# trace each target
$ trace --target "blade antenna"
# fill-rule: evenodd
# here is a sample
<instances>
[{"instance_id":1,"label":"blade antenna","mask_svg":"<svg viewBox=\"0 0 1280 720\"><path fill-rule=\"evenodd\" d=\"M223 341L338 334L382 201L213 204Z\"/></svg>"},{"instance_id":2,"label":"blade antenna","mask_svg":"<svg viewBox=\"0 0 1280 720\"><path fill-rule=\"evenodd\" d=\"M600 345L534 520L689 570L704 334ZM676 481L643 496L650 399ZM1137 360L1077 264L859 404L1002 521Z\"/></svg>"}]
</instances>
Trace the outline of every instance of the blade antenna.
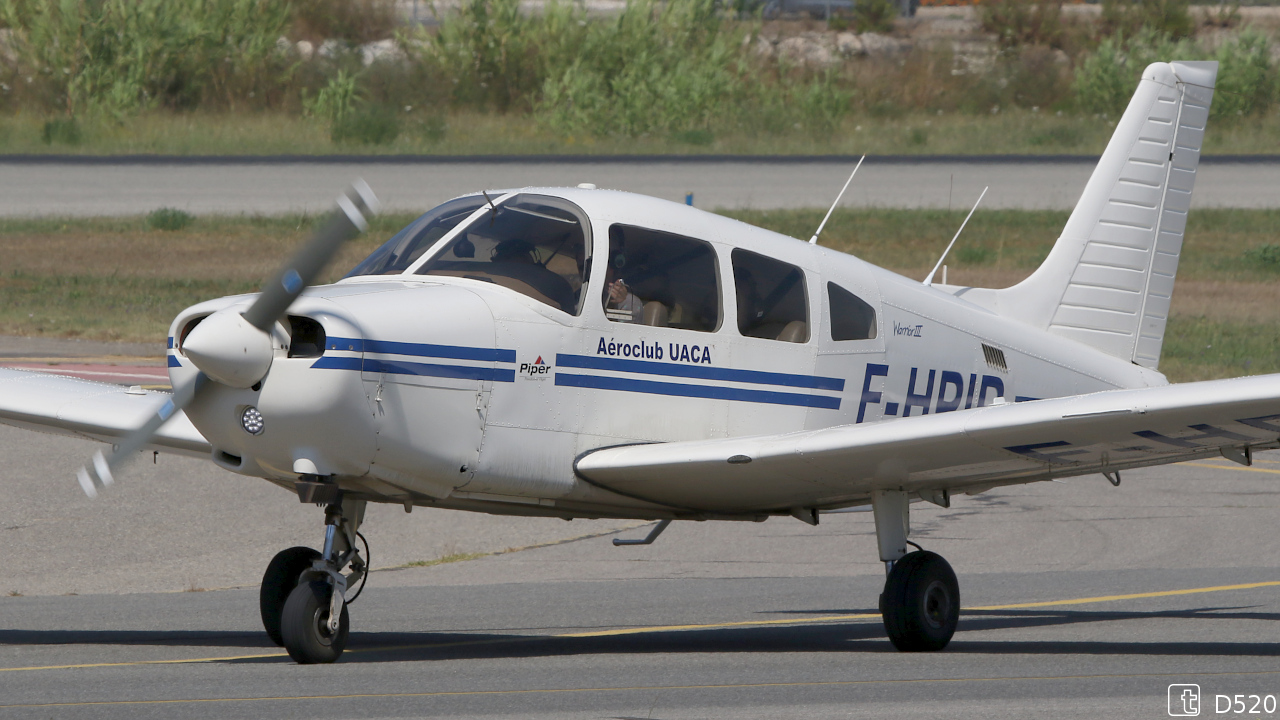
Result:
<instances>
[{"instance_id":1,"label":"blade antenna","mask_svg":"<svg viewBox=\"0 0 1280 720\"><path fill-rule=\"evenodd\" d=\"M490 208L490 226L492 226L496 220L496 214L497 212L496 207L487 192L482 190L482 194L485 198Z\"/></svg>"},{"instance_id":2,"label":"blade antenna","mask_svg":"<svg viewBox=\"0 0 1280 720\"><path fill-rule=\"evenodd\" d=\"M867 155L864 154L859 161L829 210L816 231L809 241L810 244L816 244L819 236L833 212L843 196L864 160Z\"/></svg>"},{"instance_id":3,"label":"blade antenna","mask_svg":"<svg viewBox=\"0 0 1280 720\"><path fill-rule=\"evenodd\" d=\"M923 282L925 286L931 285L934 277L958 238L972 216L988 190L990 186L986 186L983 190L978 199L953 238L946 248L934 267Z\"/></svg>"}]
</instances>

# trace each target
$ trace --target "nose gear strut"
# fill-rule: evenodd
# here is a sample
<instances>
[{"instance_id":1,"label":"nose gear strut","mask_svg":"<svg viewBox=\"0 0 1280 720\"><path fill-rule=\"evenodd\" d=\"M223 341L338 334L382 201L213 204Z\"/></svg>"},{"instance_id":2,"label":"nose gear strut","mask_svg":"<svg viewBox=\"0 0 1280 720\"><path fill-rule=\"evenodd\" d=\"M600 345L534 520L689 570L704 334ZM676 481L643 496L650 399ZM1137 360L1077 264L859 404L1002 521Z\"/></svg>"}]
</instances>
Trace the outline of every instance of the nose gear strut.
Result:
<instances>
[{"instance_id":1,"label":"nose gear strut","mask_svg":"<svg viewBox=\"0 0 1280 720\"><path fill-rule=\"evenodd\" d=\"M335 500L326 507L325 518L326 529L323 550L297 577L296 585L288 595L281 614L280 631L284 646L295 661L305 664L334 662L345 648L348 633L347 590L359 583L360 588L351 599L360 594L367 576L367 543L358 531L366 506L366 501L342 497L339 491ZM364 541L366 557L362 557L357 547L357 539ZM321 478L308 479L322 482Z\"/></svg>"}]
</instances>

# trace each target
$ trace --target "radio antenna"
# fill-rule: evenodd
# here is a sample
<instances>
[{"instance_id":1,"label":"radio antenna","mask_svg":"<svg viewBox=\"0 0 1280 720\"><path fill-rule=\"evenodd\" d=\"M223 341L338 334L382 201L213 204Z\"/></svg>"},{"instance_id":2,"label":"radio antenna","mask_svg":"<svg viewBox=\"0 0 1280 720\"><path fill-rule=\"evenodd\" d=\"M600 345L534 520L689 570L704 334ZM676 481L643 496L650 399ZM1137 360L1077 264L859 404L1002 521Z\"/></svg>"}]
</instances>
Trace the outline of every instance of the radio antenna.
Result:
<instances>
[{"instance_id":1,"label":"radio antenna","mask_svg":"<svg viewBox=\"0 0 1280 720\"><path fill-rule=\"evenodd\" d=\"M816 244L819 236L837 205L838 205L841 199L861 165L865 159L866 155L864 154L859 161L837 197L816 231L809 241L810 244Z\"/></svg>"},{"instance_id":2,"label":"radio antenna","mask_svg":"<svg viewBox=\"0 0 1280 720\"><path fill-rule=\"evenodd\" d=\"M923 282L924 286L930 286L936 273L941 266L950 250L951 250L959 236L976 210L978 206L988 190L990 186L986 186L975 203L975 204L963 222L952 240L946 248L934 267Z\"/></svg>"}]
</instances>

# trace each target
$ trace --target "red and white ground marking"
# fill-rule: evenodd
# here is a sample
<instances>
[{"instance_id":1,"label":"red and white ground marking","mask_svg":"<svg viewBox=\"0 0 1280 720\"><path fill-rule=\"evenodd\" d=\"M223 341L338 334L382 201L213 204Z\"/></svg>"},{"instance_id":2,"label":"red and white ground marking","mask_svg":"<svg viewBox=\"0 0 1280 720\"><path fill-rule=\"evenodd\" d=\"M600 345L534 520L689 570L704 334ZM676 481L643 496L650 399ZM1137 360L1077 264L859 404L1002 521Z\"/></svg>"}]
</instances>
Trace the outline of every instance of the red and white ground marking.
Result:
<instances>
[{"instance_id":1,"label":"red and white ground marking","mask_svg":"<svg viewBox=\"0 0 1280 720\"><path fill-rule=\"evenodd\" d=\"M69 362L61 359L36 362L24 359L16 362L0 360L0 367L28 370L95 381L129 386L138 385L149 388L169 388L169 379L167 369L163 364L163 360L144 360L115 363L96 363Z\"/></svg>"}]
</instances>

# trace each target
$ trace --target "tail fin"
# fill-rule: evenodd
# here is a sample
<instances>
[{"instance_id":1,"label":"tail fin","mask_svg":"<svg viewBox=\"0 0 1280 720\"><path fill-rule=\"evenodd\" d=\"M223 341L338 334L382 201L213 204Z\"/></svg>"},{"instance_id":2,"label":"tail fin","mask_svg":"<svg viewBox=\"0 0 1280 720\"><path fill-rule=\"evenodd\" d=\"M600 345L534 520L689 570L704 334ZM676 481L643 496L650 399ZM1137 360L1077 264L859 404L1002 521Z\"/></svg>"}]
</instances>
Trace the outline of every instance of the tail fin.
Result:
<instances>
[{"instance_id":1,"label":"tail fin","mask_svg":"<svg viewBox=\"0 0 1280 720\"><path fill-rule=\"evenodd\" d=\"M1078 341L1112 355L1152 369L1158 366L1185 226L1217 72L1217 62L1152 63L1143 73L1138 87L1059 239L1040 268L1020 284L994 293L999 313Z\"/></svg>"}]
</instances>

